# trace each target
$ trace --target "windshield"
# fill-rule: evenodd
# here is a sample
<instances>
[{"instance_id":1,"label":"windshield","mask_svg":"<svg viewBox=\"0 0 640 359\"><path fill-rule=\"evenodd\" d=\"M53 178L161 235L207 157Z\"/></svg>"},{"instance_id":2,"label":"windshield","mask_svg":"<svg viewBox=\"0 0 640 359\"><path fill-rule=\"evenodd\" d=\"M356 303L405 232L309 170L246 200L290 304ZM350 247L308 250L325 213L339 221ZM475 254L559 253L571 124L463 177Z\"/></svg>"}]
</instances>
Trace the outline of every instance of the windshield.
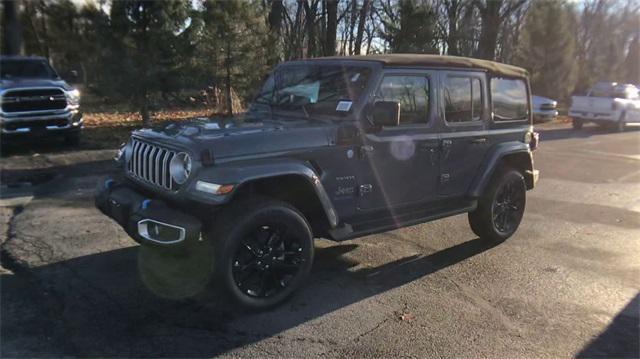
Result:
<instances>
[{"instance_id":1,"label":"windshield","mask_svg":"<svg viewBox=\"0 0 640 359\"><path fill-rule=\"evenodd\" d=\"M40 60L0 60L0 75L3 79L14 78L53 78L57 76L55 72L46 61Z\"/></svg>"},{"instance_id":2,"label":"windshield","mask_svg":"<svg viewBox=\"0 0 640 359\"><path fill-rule=\"evenodd\" d=\"M324 65L309 64L307 65L288 65L280 67L266 80L254 103L269 106L270 110L298 111L307 115L315 114L344 116L350 113L352 108L359 100L368 83L371 71L368 67L358 66Z\"/></svg>"}]
</instances>

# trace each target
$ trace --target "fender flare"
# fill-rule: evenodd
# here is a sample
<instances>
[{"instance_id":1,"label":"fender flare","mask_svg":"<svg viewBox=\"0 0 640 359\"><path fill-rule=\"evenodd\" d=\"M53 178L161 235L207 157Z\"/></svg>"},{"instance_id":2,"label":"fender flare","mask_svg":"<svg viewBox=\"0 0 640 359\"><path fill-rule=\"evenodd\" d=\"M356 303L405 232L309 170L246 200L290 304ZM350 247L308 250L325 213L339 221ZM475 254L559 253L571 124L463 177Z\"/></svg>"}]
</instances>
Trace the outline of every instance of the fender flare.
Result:
<instances>
[{"instance_id":1,"label":"fender flare","mask_svg":"<svg viewBox=\"0 0 640 359\"><path fill-rule=\"evenodd\" d=\"M492 177L501 160L510 155L522 153L528 155L529 161L524 166L527 171L533 171L533 158L530 150L527 144L517 141L511 141L496 145L492 148L483 161L480 172L474 179L469 191L469 196L473 198L477 198L481 196L485 188L488 184Z\"/></svg>"},{"instance_id":2,"label":"fender flare","mask_svg":"<svg viewBox=\"0 0 640 359\"><path fill-rule=\"evenodd\" d=\"M311 166L307 162L290 159L257 160L243 161L235 163L229 163L202 169L198 175L198 180L221 184L233 184L234 188L232 192L226 195L218 196L217 204L223 204L233 200L233 198L239 188L251 182L263 179L274 178L285 176L297 176L304 179L313 189L323 209L329 224L333 229L339 224L339 219L336 211L319 177Z\"/></svg>"}]
</instances>

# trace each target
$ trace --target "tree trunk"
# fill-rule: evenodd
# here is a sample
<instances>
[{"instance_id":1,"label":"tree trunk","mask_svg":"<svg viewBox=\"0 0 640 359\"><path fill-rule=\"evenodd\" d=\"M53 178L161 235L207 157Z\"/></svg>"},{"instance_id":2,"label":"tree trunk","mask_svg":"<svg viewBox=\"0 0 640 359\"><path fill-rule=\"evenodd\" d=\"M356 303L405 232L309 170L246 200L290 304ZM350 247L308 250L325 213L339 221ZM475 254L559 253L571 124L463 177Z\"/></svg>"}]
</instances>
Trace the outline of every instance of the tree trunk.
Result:
<instances>
[{"instance_id":1,"label":"tree trunk","mask_svg":"<svg viewBox=\"0 0 640 359\"><path fill-rule=\"evenodd\" d=\"M310 5L308 1L305 1L304 4L305 17L305 21L307 36L307 46L306 57L312 57L316 56L316 40L315 27L317 8L317 3Z\"/></svg>"},{"instance_id":2,"label":"tree trunk","mask_svg":"<svg viewBox=\"0 0 640 359\"><path fill-rule=\"evenodd\" d=\"M145 127L146 128L150 126L150 121L149 102L149 98L148 94L145 88L144 92L141 97L142 97L142 101L140 110L140 114L142 118L142 123L144 128Z\"/></svg>"},{"instance_id":3,"label":"tree trunk","mask_svg":"<svg viewBox=\"0 0 640 359\"><path fill-rule=\"evenodd\" d=\"M325 56L334 56L336 53L336 47L337 25L337 0L326 0L327 22L325 44Z\"/></svg>"},{"instance_id":4,"label":"tree trunk","mask_svg":"<svg viewBox=\"0 0 640 359\"><path fill-rule=\"evenodd\" d=\"M457 0L451 0L451 2L447 4L446 13L447 13L448 25L447 50L447 54L449 55L460 56L459 39L458 18L460 15L460 2Z\"/></svg>"},{"instance_id":5,"label":"tree trunk","mask_svg":"<svg viewBox=\"0 0 640 359\"><path fill-rule=\"evenodd\" d=\"M502 5L502 1L487 1L486 6L480 9L481 21L482 20L480 37L476 57L484 59L493 60L495 57L496 44L499 30L501 24L500 9Z\"/></svg>"},{"instance_id":6,"label":"tree trunk","mask_svg":"<svg viewBox=\"0 0 640 359\"><path fill-rule=\"evenodd\" d=\"M227 115L232 116L233 114L233 103L231 87L231 44L230 37L228 37L226 48L225 71L226 72L225 79L225 89L226 105Z\"/></svg>"},{"instance_id":7,"label":"tree trunk","mask_svg":"<svg viewBox=\"0 0 640 359\"><path fill-rule=\"evenodd\" d=\"M278 36L280 35L282 23L284 9L282 0L272 0L271 7L268 17L268 22L271 33Z\"/></svg>"},{"instance_id":8,"label":"tree trunk","mask_svg":"<svg viewBox=\"0 0 640 359\"><path fill-rule=\"evenodd\" d=\"M364 0L360 11L356 37L354 45L354 49L353 54L357 55L361 55L361 50L364 31L366 21L370 6L370 0Z\"/></svg>"},{"instance_id":9,"label":"tree trunk","mask_svg":"<svg viewBox=\"0 0 640 359\"><path fill-rule=\"evenodd\" d=\"M2 30L3 34L2 53L8 55L17 55L21 54L22 44L20 22L19 23L18 15L17 2L13 0L2 0L3 6L3 15Z\"/></svg>"}]
</instances>

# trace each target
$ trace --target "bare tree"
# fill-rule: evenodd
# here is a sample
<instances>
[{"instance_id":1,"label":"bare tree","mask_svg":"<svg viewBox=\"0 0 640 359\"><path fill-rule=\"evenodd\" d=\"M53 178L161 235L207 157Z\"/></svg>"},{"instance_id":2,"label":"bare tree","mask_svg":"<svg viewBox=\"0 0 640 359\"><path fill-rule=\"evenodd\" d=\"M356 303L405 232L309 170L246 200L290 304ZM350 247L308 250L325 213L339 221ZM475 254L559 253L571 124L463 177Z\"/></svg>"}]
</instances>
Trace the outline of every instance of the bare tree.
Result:
<instances>
[{"instance_id":1,"label":"bare tree","mask_svg":"<svg viewBox=\"0 0 640 359\"><path fill-rule=\"evenodd\" d=\"M479 11L481 19L481 29L476 57L492 60L495 58L496 49L499 32L502 22L521 6L525 4L528 0L474 0L473 3Z\"/></svg>"}]
</instances>

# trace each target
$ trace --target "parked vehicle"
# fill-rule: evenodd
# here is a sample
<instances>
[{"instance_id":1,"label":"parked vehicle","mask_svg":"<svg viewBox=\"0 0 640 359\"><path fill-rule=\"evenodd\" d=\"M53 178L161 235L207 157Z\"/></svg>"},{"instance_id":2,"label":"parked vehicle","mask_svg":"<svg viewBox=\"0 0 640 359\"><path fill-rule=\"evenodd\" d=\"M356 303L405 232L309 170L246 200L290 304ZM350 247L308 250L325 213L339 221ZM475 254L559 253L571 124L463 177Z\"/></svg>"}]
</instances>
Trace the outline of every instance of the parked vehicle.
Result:
<instances>
[{"instance_id":1,"label":"parked vehicle","mask_svg":"<svg viewBox=\"0 0 640 359\"><path fill-rule=\"evenodd\" d=\"M593 86L588 92L586 96L573 96L569 115L572 119L573 129L581 129L585 122L593 122L602 125L608 126L618 131L623 131L626 125L632 123L640 123L640 102L639 91L636 86L628 84L622 84L614 82L600 82Z\"/></svg>"},{"instance_id":2,"label":"parked vehicle","mask_svg":"<svg viewBox=\"0 0 640 359\"><path fill-rule=\"evenodd\" d=\"M78 144L83 124L82 115L79 108L80 92L61 79L45 58L37 57L2 56L0 60L0 123L3 142L20 137L38 137L53 136L64 137L69 144Z\"/></svg>"},{"instance_id":3,"label":"parked vehicle","mask_svg":"<svg viewBox=\"0 0 640 359\"><path fill-rule=\"evenodd\" d=\"M253 308L265 308L281 302L304 282L313 262L314 236L340 241L467 212L471 229L483 240L500 243L514 234L524 214L526 191L533 188L539 173L534 169L532 153L538 142L537 134L532 132L528 78L524 69L488 61L456 57L400 54L390 55L324 58L282 63L272 72L245 116L231 121L195 121L135 131L115 159L120 173L100 184L95 204L141 244L160 248L163 252L191 246L213 246L217 282L240 304Z\"/></svg>"},{"instance_id":4,"label":"parked vehicle","mask_svg":"<svg viewBox=\"0 0 640 359\"><path fill-rule=\"evenodd\" d=\"M547 122L552 121L556 119L558 115L557 106L557 101L547 98L539 96L532 96L532 101L533 119L534 123L543 122Z\"/></svg>"}]
</instances>

